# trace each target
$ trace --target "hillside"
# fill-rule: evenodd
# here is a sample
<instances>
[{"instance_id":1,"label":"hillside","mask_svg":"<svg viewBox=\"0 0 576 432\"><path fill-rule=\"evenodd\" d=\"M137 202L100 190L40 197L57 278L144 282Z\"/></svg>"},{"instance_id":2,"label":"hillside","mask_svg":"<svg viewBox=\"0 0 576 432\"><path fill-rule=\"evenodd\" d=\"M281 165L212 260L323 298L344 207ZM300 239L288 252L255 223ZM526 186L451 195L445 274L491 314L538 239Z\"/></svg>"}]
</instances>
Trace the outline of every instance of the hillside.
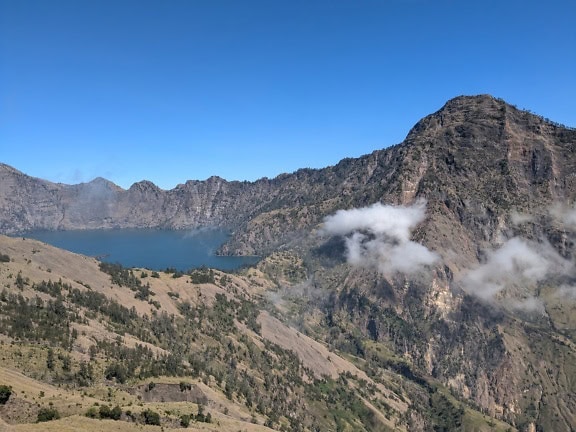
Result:
<instances>
[{"instance_id":1,"label":"hillside","mask_svg":"<svg viewBox=\"0 0 576 432\"><path fill-rule=\"evenodd\" d=\"M414 410L415 417L429 412L428 400L414 401L410 399L437 391L448 409L460 409L450 394L431 378L419 378L405 385L404 371L391 369L372 375L360 359L338 353L328 345L284 324L282 316L266 299L266 292L278 289L269 276L256 268L237 275L205 270L183 275L114 268L110 274L102 272L96 260L60 250L33 240L1 236L0 245L4 259L0 266L0 295L2 362L0 369L0 385L11 386L12 394L0 411L6 430L50 430L60 428L75 430L100 430L102 422L111 422L107 427L129 430L147 422L143 413L149 410L159 414L161 424L169 430L178 429L183 416L190 416L193 430L356 430L406 430L408 426L407 412ZM34 426L41 409L56 409L62 419ZM466 421L487 425L492 420L469 408L461 414ZM117 406L120 413L118 423L97 417ZM278 255L265 265L291 262L294 257ZM210 415L210 423L195 419L199 411ZM389 359L406 368L402 359Z\"/></svg>"},{"instance_id":2,"label":"hillside","mask_svg":"<svg viewBox=\"0 0 576 432\"><path fill-rule=\"evenodd\" d=\"M123 227L161 227L178 228L214 225L233 229L233 237L221 250L226 253L261 253L264 257L257 267L233 274L204 270L180 275L111 267L28 240L1 237L0 251L10 259L0 265L2 328L6 350L4 374L13 388L30 378L36 385L67 386L58 406L69 422L78 421L95 402L118 405L126 424L142 423L145 407L162 412L163 427L178 427L180 415L197 415L200 404L225 428L269 427L276 430L572 430L576 425L576 291L575 248L576 240L576 131L516 108L491 96L456 97L416 124L402 144L318 170L307 169L252 183L227 182L218 178L189 182L166 192L145 181L124 190L102 179L72 187L32 178L4 165L0 167L0 228L5 234L33 228L68 229ZM19 395L7 403L25 404L0 408L0 417L9 423L30 423L39 407ZM80 391L96 400L71 403ZM23 406L30 407L28 417L12 417ZM47 368L48 347L52 347L52 369ZM197 397L182 408L183 397ZM169 391L182 381L185 390ZM195 421L194 427L214 427Z\"/></svg>"}]
</instances>

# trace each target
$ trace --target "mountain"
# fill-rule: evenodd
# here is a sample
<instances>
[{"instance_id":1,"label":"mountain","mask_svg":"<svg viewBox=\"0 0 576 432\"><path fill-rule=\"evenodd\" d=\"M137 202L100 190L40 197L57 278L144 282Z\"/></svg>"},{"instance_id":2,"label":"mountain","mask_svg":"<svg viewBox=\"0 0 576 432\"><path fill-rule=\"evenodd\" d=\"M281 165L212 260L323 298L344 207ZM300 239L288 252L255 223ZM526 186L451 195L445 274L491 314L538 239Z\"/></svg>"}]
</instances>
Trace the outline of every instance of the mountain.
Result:
<instances>
[{"instance_id":1,"label":"mountain","mask_svg":"<svg viewBox=\"0 0 576 432\"><path fill-rule=\"evenodd\" d=\"M153 362L135 367L129 377L131 388L113 387L131 393L149 377L197 374L214 411L223 422L227 415L215 395L226 395L228 412L244 412L276 430L332 430L573 430L576 426L576 344L576 272L574 265L576 237L576 131L487 95L457 97L415 125L403 143L319 170L306 169L253 183L229 182L214 176L204 182L191 181L165 192L146 180L124 190L101 178L81 185L62 185L31 178L5 165L0 165L0 230L8 234L33 229L73 229L127 227L188 228L215 224L234 232L222 253L258 253L264 257L257 267L236 275L158 275L159 280L137 276L140 272L107 268L66 255L39 263L41 247L30 241L3 239L0 252L14 256L0 273L8 290L0 305L4 314L11 314L10 303L29 304L47 279L62 278L70 287L42 291L42 300L60 299L65 310L86 318L91 325L71 324L83 337L84 357L76 341L44 338L56 348L76 352L78 374L83 359L101 372L86 388L114 380L121 357L104 358L113 351L103 342L124 335L117 345L145 342L170 369ZM91 309L74 290L96 292L135 307L131 315L97 335L86 329L110 320L110 308ZM271 356L274 383L289 390L284 404L274 399L262 363L255 358ZM11 345L35 342L28 333L14 334L15 328L40 325L33 322L4 327ZM243 381L263 394L261 407L235 386ZM57 373L40 370L34 378L56 384L65 371L58 369ZM232 357L235 372L225 378ZM96 350L94 359L84 356L88 349ZM191 353L202 350L204 361ZM198 288L193 280L210 282ZM186 327L199 320L207 325ZM170 414L163 421L169 426Z\"/></svg>"},{"instance_id":2,"label":"mountain","mask_svg":"<svg viewBox=\"0 0 576 432\"><path fill-rule=\"evenodd\" d=\"M456 207L465 199L473 200L478 213L516 206L530 210L559 199L566 201L573 198L576 181L572 175L575 166L574 145L576 132L516 108L490 96L462 97L453 99L437 112L418 122L402 144L355 159L344 159L335 166L317 170L307 169L253 182L228 182L215 176L203 181L189 181L165 192L148 181L137 182L126 191L101 178L78 185L56 184L27 176L6 165L0 165L0 232L9 234L35 229L66 229L156 227L179 229L215 225L232 228L236 233L228 248L230 252L258 253L276 248L321 222L322 218L340 208L358 207L376 202L405 203L423 195L448 218L461 218Z\"/></svg>"}]
</instances>

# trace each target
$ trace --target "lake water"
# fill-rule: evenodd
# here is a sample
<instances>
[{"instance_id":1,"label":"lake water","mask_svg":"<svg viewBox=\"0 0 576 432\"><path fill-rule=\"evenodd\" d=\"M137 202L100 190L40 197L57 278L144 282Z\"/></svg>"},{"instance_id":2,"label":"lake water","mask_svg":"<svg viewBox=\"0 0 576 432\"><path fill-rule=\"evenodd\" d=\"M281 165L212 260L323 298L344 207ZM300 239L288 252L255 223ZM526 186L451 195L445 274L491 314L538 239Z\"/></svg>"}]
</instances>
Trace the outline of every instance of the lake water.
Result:
<instances>
[{"instance_id":1,"label":"lake water","mask_svg":"<svg viewBox=\"0 0 576 432\"><path fill-rule=\"evenodd\" d=\"M224 270L234 270L243 265L252 264L258 262L258 257L224 256L218 256L214 253L228 238L227 232L216 229L201 229L192 231L148 229L114 229L110 230L41 231L27 232L24 236L42 241L62 249L89 256L96 257L106 262L119 263L126 267L140 267L155 270L163 270L167 268L174 268L182 271L203 266Z\"/></svg>"}]
</instances>

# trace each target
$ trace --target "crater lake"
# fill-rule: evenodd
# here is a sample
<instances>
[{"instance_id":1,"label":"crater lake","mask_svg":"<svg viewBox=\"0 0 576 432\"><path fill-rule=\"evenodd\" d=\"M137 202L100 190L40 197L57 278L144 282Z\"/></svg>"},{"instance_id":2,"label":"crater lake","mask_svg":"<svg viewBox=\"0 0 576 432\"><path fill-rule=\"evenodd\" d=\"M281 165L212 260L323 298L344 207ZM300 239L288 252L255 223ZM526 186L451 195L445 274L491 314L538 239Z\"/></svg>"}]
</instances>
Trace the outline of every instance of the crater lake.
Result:
<instances>
[{"instance_id":1,"label":"crater lake","mask_svg":"<svg viewBox=\"0 0 576 432\"><path fill-rule=\"evenodd\" d=\"M216 255L216 251L227 239L229 235L226 231L219 229L206 228L193 230L131 229L74 230L68 231L33 231L24 233L19 236L35 239L62 249L88 256L95 257L103 261L113 263L119 263L125 267L133 267L146 268L153 270L164 270L168 268L172 268L183 271L204 266L222 270L233 270L242 266L256 263L259 258L254 256L222 256Z\"/></svg>"}]
</instances>

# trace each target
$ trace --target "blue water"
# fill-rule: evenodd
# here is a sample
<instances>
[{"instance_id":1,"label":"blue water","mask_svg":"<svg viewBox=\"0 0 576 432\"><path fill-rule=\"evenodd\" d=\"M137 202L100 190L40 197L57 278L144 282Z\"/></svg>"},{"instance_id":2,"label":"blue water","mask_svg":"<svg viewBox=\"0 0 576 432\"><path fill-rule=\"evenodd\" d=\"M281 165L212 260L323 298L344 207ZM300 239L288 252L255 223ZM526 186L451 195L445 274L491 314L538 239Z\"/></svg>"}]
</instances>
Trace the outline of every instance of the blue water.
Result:
<instances>
[{"instance_id":1,"label":"blue water","mask_svg":"<svg viewBox=\"0 0 576 432\"><path fill-rule=\"evenodd\" d=\"M42 241L62 249L89 256L96 257L103 261L121 264L126 267L137 267L161 270L172 268L183 271L204 266L224 270L233 270L245 265L253 264L258 261L258 257L224 256L216 256L215 251L228 239L228 234L224 231L216 229L203 229L191 231L163 230L153 229L115 229L109 230L47 231L39 231L27 232L24 236Z\"/></svg>"}]
</instances>

